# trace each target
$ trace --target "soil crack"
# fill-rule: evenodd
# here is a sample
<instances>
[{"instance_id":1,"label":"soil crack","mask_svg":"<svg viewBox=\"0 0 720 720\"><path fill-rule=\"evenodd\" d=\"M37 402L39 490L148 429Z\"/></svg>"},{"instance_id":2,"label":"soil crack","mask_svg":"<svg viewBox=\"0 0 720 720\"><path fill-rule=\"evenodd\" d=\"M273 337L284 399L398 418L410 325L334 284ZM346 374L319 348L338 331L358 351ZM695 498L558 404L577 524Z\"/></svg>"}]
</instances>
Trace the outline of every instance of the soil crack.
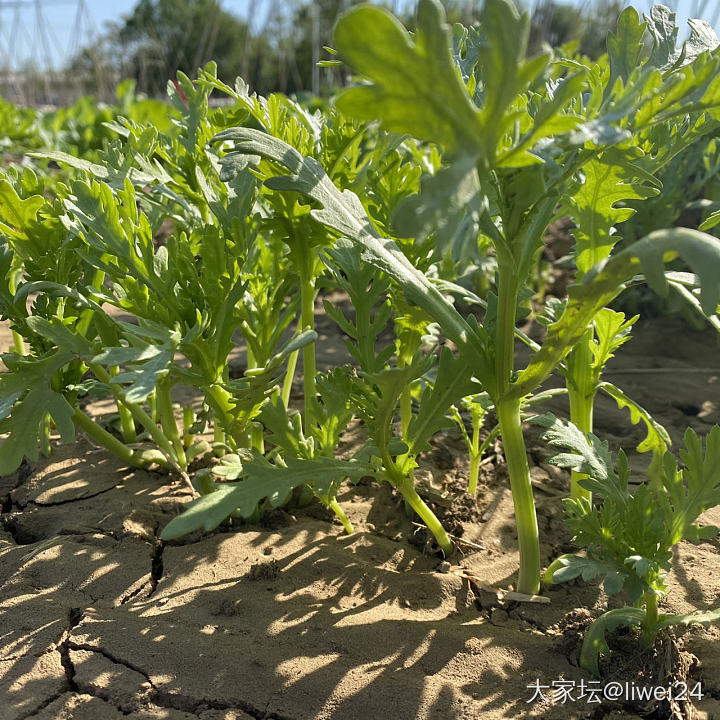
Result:
<instances>
[{"instance_id":1,"label":"soil crack","mask_svg":"<svg viewBox=\"0 0 720 720\"><path fill-rule=\"evenodd\" d=\"M150 591L147 597L151 597L155 592L159 582L163 575L164 571L163 555L165 544L161 541L157 539L153 552L151 563Z\"/></svg>"},{"instance_id":2,"label":"soil crack","mask_svg":"<svg viewBox=\"0 0 720 720\"><path fill-rule=\"evenodd\" d=\"M124 667L141 675L151 688L151 693L146 699L161 708L178 710L195 714L208 709L219 710L240 710L256 720L295 720L290 716L261 710L249 703L242 701L230 704L206 698L199 699L159 689L153 682L149 673L130 661L120 658L104 648L84 643L71 642L67 640L64 653L67 658L68 665L72 670L72 676L73 690L78 691L74 678L74 669L69 657L69 650L92 652L100 655L112 663ZM91 695L88 688L84 687L82 691Z\"/></svg>"},{"instance_id":3,"label":"soil crack","mask_svg":"<svg viewBox=\"0 0 720 720\"><path fill-rule=\"evenodd\" d=\"M70 656L70 637L73 629L82 621L83 615L82 609L78 608L70 608L68 615L68 624L59 644L58 649L61 659L61 663L65 673L68 688L74 692L78 692L78 686L75 677L76 671Z\"/></svg>"},{"instance_id":4,"label":"soil crack","mask_svg":"<svg viewBox=\"0 0 720 720\"><path fill-rule=\"evenodd\" d=\"M208 709L217 710L240 710L256 720L295 720L291 716L262 710L248 703L241 701L230 704L208 699L197 700L190 697L179 694L162 691L156 693L152 701L161 707L197 714Z\"/></svg>"},{"instance_id":5,"label":"soil crack","mask_svg":"<svg viewBox=\"0 0 720 720\"><path fill-rule=\"evenodd\" d=\"M65 500L61 500L54 502L39 502L36 500L31 500L24 506L19 506L23 509L32 504L38 507L43 508L56 507L86 500L92 499L117 489L117 484L105 489L100 490L95 493Z\"/></svg>"},{"instance_id":6,"label":"soil crack","mask_svg":"<svg viewBox=\"0 0 720 720\"><path fill-rule=\"evenodd\" d=\"M151 686L155 690L157 690L152 682L148 673L138 666L133 663L122 659L114 655L101 647L90 645L86 643L79 643L68 641L68 650L85 651L99 654L112 663L126 668L140 674Z\"/></svg>"}]
</instances>

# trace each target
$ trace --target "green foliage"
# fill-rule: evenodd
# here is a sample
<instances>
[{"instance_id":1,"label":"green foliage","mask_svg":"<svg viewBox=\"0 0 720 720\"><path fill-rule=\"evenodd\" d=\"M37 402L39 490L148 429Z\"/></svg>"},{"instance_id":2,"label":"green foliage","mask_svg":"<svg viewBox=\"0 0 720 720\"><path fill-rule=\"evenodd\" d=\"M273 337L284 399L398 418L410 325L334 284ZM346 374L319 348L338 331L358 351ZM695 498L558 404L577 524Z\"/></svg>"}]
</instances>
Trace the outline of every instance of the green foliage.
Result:
<instances>
[{"instance_id":1,"label":"green foliage","mask_svg":"<svg viewBox=\"0 0 720 720\"><path fill-rule=\"evenodd\" d=\"M670 452L664 454L660 476L630 492L628 484L629 471L625 454L618 454L616 471L607 445L591 434L587 437L573 425L549 416L539 416L533 421L548 428L542 437L551 445L568 451L551 458L551 462L563 467L572 467L586 474L581 484L601 499L601 506L593 505L585 498L564 500L567 519L575 543L586 552L585 556L566 555L554 562L545 575L550 583L564 582L581 576L585 582L604 575L604 589L609 595L623 591L635 608L611 611L600 618L586 636L582 657L583 666L597 674L597 655L607 650L604 640L605 632L620 623L641 625L651 639L660 628L686 620L671 616L657 616L657 601L666 591L665 575L670 570L673 547L682 540L699 541L714 538L720 531L719 527L697 525L697 520L704 511L720 504L720 427L714 426L703 441L689 428L684 436L685 448L679 452L685 468L679 471L677 462ZM692 620L698 622L720 619L720 614L716 612Z\"/></svg>"}]
</instances>

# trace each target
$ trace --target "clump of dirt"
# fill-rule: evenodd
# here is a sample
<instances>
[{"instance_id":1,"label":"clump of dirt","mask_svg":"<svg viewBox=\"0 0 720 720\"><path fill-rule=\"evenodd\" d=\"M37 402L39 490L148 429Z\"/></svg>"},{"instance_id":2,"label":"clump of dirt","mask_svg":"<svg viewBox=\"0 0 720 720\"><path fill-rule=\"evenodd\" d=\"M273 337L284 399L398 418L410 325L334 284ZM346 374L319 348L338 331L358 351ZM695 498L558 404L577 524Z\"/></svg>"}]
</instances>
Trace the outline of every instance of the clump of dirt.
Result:
<instances>
[{"instance_id":1,"label":"clump of dirt","mask_svg":"<svg viewBox=\"0 0 720 720\"><path fill-rule=\"evenodd\" d=\"M652 648L644 648L639 631L634 628L620 628L608 637L609 653L601 657L599 665L602 682L606 685L611 682L620 683L626 688L622 702L624 708L652 720L690 720L694 717L691 693L693 689L692 673L697 663L697 658L685 649L682 638L676 638L669 634L661 634ZM669 689L669 693L659 693L655 695L655 688Z\"/></svg>"}]
</instances>

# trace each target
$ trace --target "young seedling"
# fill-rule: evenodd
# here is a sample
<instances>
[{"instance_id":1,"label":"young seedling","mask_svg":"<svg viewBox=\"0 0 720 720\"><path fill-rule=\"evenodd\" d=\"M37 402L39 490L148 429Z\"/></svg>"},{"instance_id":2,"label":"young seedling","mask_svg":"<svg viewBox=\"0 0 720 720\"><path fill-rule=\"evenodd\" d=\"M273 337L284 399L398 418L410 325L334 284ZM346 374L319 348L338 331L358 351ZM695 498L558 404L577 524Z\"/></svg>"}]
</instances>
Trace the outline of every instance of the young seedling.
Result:
<instances>
[{"instance_id":1,"label":"young seedling","mask_svg":"<svg viewBox=\"0 0 720 720\"><path fill-rule=\"evenodd\" d=\"M616 470L608 446L591 433L587 435L575 426L548 415L534 418L533 422L547 428L544 437L550 445L566 451L549 460L554 464L583 472L580 485L594 494L601 503L593 505L587 497L568 498L564 502L567 519L575 543L585 551L584 555L564 555L553 562L542 577L550 585L581 577L586 582L602 575L604 591L609 595L624 592L632 606L610 610L595 620L585 636L581 653L581 665L597 676L599 655L609 651L605 635L621 625L641 628L643 645L651 647L660 631L671 626L720 622L720 610L679 615L659 613L658 604L667 591L666 574L671 569L672 549L683 540L697 542L714 538L720 531L718 527L698 525L696 521L705 510L720 505L720 427L714 426L703 441L689 428L684 437L685 448L679 451L684 466L681 470L671 452L664 455L659 473L631 493L627 483L630 473L625 453L619 451Z\"/></svg>"}]
</instances>

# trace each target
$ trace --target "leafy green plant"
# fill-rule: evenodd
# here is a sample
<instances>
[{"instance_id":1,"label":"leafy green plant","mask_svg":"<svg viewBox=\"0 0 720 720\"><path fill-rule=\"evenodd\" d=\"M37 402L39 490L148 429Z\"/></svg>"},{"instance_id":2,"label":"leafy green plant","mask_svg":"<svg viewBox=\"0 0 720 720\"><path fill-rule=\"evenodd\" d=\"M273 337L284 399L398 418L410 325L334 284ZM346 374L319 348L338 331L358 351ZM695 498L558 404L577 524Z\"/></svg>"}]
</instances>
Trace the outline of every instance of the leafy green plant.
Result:
<instances>
[{"instance_id":1,"label":"leafy green plant","mask_svg":"<svg viewBox=\"0 0 720 720\"><path fill-rule=\"evenodd\" d=\"M679 615L659 613L658 604L667 591L666 574L671 568L672 548L683 540L697 542L717 537L720 527L697 525L697 519L705 510L720 505L720 427L714 426L703 441L691 428L686 431L680 457L685 467L679 470L677 461L670 451L663 455L660 473L631 493L628 485L629 471L627 459L622 451L618 454L616 470L607 444L592 434L586 435L575 426L550 416L538 416L532 422L547 428L544 437L550 445L566 451L549 460L554 464L583 472L580 484L600 500L600 505L593 505L587 497L568 498L564 501L567 520L575 543L585 551L584 555L564 555L553 562L544 574L544 581L551 585L581 577L585 582L604 576L603 587L608 595L623 592L632 606L610 610L595 620L585 637L581 653L581 665L589 671L598 675L598 656L609 651L605 634L622 625L642 628L642 643L651 647L659 631L672 626L720 621L720 610Z\"/></svg>"},{"instance_id":2,"label":"leafy green plant","mask_svg":"<svg viewBox=\"0 0 720 720\"><path fill-rule=\"evenodd\" d=\"M623 25L635 30L621 33L612 49L611 72L551 62L549 54L525 60L528 21L504 0L488 0L483 11L481 41L463 52L470 62L466 82L456 70L441 8L431 0L420 0L416 35L412 38L386 9L366 6L351 10L338 21L334 43L339 57L368 81L344 92L336 101L341 111L363 120L377 119L384 128L441 145L448 165L436 173L436 182L423 186L421 197L438 192L477 207L478 230L492 242L498 265L496 286L482 324L462 316L433 281L415 267L392 239L381 237L358 197L348 189L337 189L319 164L268 133L241 127L223 137L235 141L235 153L264 158L262 173L267 185L304 194L316 205L309 212L314 219L362 248L362 259L386 273L401 289L407 301L422 308L457 348L454 385L475 378L493 401L503 439L515 506L521 557L518 591L530 594L538 592L540 573L539 540L521 420L521 405L581 341L599 311L623 290L626 283L643 270L651 287L664 292L663 263L679 253L697 272L703 291L703 308L710 313L717 305L720 244L703 233L680 229L656 232L618 254L601 253L573 287L561 316L549 327L546 340L523 371L516 372L514 356L515 327L522 291L542 245L543 235L562 198L576 189L588 164L598 157L621 173L633 173L634 135L652 126L695 113L708 113L720 103L720 86L713 75L720 59L704 51L685 67L661 71L665 60L657 49L645 65L621 63L641 54L643 26L632 9L625 12ZM553 92L542 92L550 81Z\"/></svg>"}]
</instances>

